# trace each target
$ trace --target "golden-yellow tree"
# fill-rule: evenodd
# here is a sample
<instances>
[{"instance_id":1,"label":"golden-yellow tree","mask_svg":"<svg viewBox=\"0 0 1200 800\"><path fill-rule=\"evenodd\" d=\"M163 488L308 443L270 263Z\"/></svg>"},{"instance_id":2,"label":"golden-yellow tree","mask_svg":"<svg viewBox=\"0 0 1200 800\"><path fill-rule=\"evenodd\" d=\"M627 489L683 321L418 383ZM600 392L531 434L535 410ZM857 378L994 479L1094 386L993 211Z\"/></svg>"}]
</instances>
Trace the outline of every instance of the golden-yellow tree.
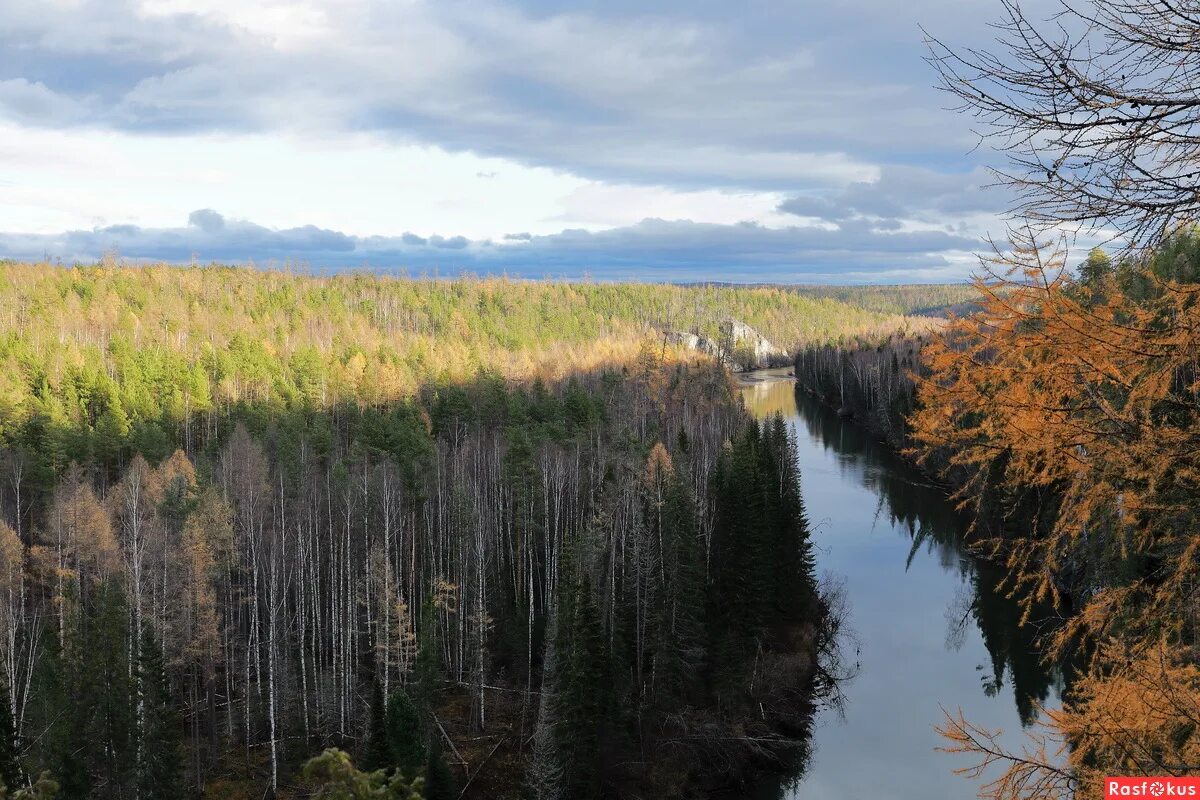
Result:
<instances>
[{"instance_id":1,"label":"golden-yellow tree","mask_svg":"<svg viewBox=\"0 0 1200 800\"><path fill-rule=\"evenodd\" d=\"M1197 491L1200 487L1200 286L1164 278L1137 262L1126 264L1124 277L1109 271L1084 284L1067 272L1065 242L1040 242L1027 230L995 252L977 286L984 298L981 311L956 320L924 354L930 377L920 383L920 407L912 419L919 456L966 482L960 492L964 505L988 503L998 497L1019 497L1029 514L1009 521L1003 533L979 537L988 554L1008 565L1011 589L1026 601L1027 616L1038 602L1074 610L1045 642L1051 657L1081 645L1093 657L1065 709L1046 713L1042 735L1025 753L1002 752L992 734L950 715L943 729L954 751L975 753L985 763L1005 762L1004 774L984 787L983 795L994 798L1101 797L1104 774L1173 775L1200 773L1200 674L1196 667Z\"/></svg>"}]
</instances>

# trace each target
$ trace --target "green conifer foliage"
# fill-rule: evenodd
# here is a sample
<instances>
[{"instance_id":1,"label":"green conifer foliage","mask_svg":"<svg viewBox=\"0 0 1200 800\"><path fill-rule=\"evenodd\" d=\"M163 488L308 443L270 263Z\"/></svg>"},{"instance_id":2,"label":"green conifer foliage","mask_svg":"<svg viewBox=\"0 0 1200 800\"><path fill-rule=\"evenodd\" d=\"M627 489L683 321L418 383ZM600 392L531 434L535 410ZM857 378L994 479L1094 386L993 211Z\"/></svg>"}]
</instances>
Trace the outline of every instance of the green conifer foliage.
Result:
<instances>
[{"instance_id":1,"label":"green conifer foliage","mask_svg":"<svg viewBox=\"0 0 1200 800\"><path fill-rule=\"evenodd\" d=\"M142 732L138 748L137 781L139 800L171 800L178 797L182 780L182 762L179 750L182 725L178 712L172 701L172 689L158 643L150 632L145 631L139 654L138 677L141 690L142 712Z\"/></svg>"},{"instance_id":2,"label":"green conifer foliage","mask_svg":"<svg viewBox=\"0 0 1200 800\"><path fill-rule=\"evenodd\" d=\"M405 774L416 774L425 760L430 727L427 718L423 717L417 704L406 690L394 691L388 700L386 712L386 735L389 755L392 763Z\"/></svg>"},{"instance_id":3,"label":"green conifer foliage","mask_svg":"<svg viewBox=\"0 0 1200 800\"><path fill-rule=\"evenodd\" d=\"M22 784L23 774L19 757L20 749L13 717L10 692L6 681L0 680L0 779L4 786L16 788Z\"/></svg>"},{"instance_id":4,"label":"green conifer foliage","mask_svg":"<svg viewBox=\"0 0 1200 800\"><path fill-rule=\"evenodd\" d=\"M570 603L568 624L560 629L558 651L564 658L557 707L558 750L562 755L566 772L565 787L568 796L584 800L598 796L600 787L600 742L610 708L610 688L604 634L587 575L583 573L575 580Z\"/></svg>"}]
</instances>

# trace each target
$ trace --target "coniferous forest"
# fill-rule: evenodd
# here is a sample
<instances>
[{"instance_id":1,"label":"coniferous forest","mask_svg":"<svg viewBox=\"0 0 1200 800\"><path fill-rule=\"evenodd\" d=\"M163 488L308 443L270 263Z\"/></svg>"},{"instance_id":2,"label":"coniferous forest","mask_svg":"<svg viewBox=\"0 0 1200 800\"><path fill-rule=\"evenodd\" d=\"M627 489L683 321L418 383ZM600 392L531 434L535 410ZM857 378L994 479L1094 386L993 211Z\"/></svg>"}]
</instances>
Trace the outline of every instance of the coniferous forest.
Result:
<instances>
[{"instance_id":1,"label":"coniferous forest","mask_svg":"<svg viewBox=\"0 0 1200 800\"><path fill-rule=\"evenodd\" d=\"M519 373L468 359L473 375L451 380L420 349L467 347L450 326L389 351L388 327L437 318L433 298L449 297L448 320L471 314L471 332L511 295L581 293L629 306L674 294L664 287L579 287L313 279L235 270L64 269L20 266L4 272L7 314L0 355L9 365L0 430L0 674L0 776L11 789L55 780L61 797L291 796L349 781L391 783L392 796L605 797L635 791L667 796L800 757L814 706L829 689L820 651L832 646L814 570L790 435L781 418L759 424L745 414L725 366L668 345L631 322L612 337L627 359L595 360L570 374L548 368ZM738 303L770 320L787 293L703 293L689 299ZM494 360L568 340L551 315L537 331L543 340L496 349L506 334L490 333ZM429 364L416 389L386 383L404 365ZM383 302L394 292L424 294L428 302Z\"/></svg>"}]
</instances>

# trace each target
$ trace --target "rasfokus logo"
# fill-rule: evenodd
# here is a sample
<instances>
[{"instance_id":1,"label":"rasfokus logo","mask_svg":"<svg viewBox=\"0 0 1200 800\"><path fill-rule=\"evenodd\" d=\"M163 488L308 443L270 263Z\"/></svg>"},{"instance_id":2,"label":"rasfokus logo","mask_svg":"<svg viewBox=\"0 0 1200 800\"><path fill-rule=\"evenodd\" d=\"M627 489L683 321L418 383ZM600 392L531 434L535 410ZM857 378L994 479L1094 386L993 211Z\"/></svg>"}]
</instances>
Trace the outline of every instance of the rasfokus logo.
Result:
<instances>
[{"instance_id":1,"label":"rasfokus logo","mask_svg":"<svg viewBox=\"0 0 1200 800\"><path fill-rule=\"evenodd\" d=\"M1106 777L1105 782L1105 798L1155 798L1194 797L1200 799L1200 777Z\"/></svg>"}]
</instances>

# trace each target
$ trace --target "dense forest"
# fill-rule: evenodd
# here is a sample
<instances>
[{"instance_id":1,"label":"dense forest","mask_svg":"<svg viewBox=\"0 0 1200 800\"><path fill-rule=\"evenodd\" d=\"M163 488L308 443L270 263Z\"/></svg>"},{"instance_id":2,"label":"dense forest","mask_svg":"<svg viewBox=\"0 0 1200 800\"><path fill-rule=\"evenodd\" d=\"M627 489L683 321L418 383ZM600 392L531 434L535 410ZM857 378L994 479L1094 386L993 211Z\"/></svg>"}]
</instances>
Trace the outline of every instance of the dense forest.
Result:
<instances>
[{"instance_id":1,"label":"dense forest","mask_svg":"<svg viewBox=\"0 0 1200 800\"><path fill-rule=\"evenodd\" d=\"M783 290L590 283L547 283L501 279L409 280L360 274L320 277L214 266L191 269L165 266L125 267L110 263L70 268L0 262L0 411L9 423L36 408L54 424L72 417L79 410L122 433L127 426L148 447L181 424L239 403L271 408L328 407L342 402L383 403L412 396L426 383L469 380L482 370L512 378L553 377L632 359L645 339L687 331L720 342L722 321L734 317L788 352L804 343L902 327L907 320L828 300L810 299ZM184 442L191 447L193 430L184 429Z\"/></svg>"},{"instance_id":2,"label":"dense forest","mask_svg":"<svg viewBox=\"0 0 1200 800\"><path fill-rule=\"evenodd\" d=\"M915 407L917 376L926 373L921 360L922 347L931 337L927 334L908 335L892 334L878 337L857 337L840 345L816 344L801 349L795 358L796 378L802 387L843 416L848 416L898 449L911 445L909 419Z\"/></svg>"},{"instance_id":3,"label":"dense forest","mask_svg":"<svg viewBox=\"0 0 1200 800\"><path fill-rule=\"evenodd\" d=\"M980 299L977 289L969 282L948 284L849 285L845 286L815 285L800 285L787 288L806 297L833 300L880 313L905 315L942 317L950 313L964 313L973 309Z\"/></svg>"},{"instance_id":4,"label":"dense forest","mask_svg":"<svg viewBox=\"0 0 1200 800\"><path fill-rule=\"evenodd\" d=\"M772 328L791 308L832 309L874 327L887 318L770 292L465 281L419 283L356 276L320 279L251 270L14 266L4 270L1 358L9 364L0 412L0 736L0 777L9 788L56 780L60 797L284 796L347 783L396 797L603 797L644 791L662 797L734 778L748 769L803 757L803 734L829 683L821 659L834 645L833 620L816 585L792 442L783 420L756 423L743 411L724 365L668 348L647 319L673 303L691 300L691 314L735 311L779 337L831 336L838 315ZM571 368L531 368L572 351Z\"/></svg>"}]
</instances>

